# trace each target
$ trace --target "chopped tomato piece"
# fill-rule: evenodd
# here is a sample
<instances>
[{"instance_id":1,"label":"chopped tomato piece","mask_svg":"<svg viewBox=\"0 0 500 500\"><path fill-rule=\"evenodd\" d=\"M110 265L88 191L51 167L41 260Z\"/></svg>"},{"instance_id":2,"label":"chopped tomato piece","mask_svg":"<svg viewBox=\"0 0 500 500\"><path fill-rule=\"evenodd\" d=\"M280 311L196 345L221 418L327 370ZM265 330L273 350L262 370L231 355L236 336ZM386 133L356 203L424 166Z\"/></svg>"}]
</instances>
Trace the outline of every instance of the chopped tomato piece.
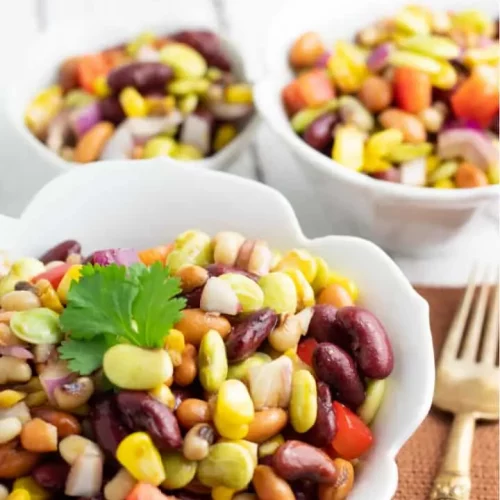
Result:
<instances>
[{"instance_id":1,"label":"chopped tomato piece","mask_svg":"<svg viewBox=\"0 0 500 500\"><path fill-rule=\"evenodd\" d=\"M142 263L146 265L150 265L158 261L165 264L166 258L173 248L173 244L163 245L150 248L137 252Z\"/></svg>"},{"instance_id":2,"label":"chopped tomato piece","mask_svg":"<svg viewBox=\"0 0 500 500\"><path fill-rule=\"evenodd\" d=\"M334 400L333 407L335 415L337 432L332 442L332 446L335 452L342 458L349 460L357 458L364 454L372 445L373 441L373 436L368 426L354 413L350 409L338 402Z\"/></svg>"},{"instance_id":3,"label":"chopped tomato piece","mask_svg":"<svg viewBox=\"0 0 500 500\"><path fill-rule=\"evenodd\" d=\"M308 107L318 107L335 97L334 87L327 73L324 69L317 68L303 73L297 78L298 84L302 95Z\"/></svg>"},{"instance_id":4,"label":"chopped tomato piece","mask_svg":"<svg viewBox=\"0 0 500 500\"><path fill-rule=\"evenodd\" d=\"M125 500L168 500L176 497L173 497L164 495L159 488L146 483L138 483L130 492L127 496Z\"/></svg>"},{"instance_id":5,"label":"chopped tomato piece","mask_svg":"<svg viewBox=\"0 0 500 500\"><path fill-rule=\"evenodd\" d=\"M71 266L73 265L64 263L52 268L51 269L40 274L32 278L32 282L36 283L44 278L50 282L54 289L57 289L62 279Z\"/></svg>"},{"instance_id":6,"label":"chopped tomato piece","mask_svg":"<svg viewBox=\"0 0 500 500\"><path fill-rule=\"evenodd\" d=\"M396 102L401 109L411 113L417 113L427 108L431 105L432 97L432 87L429 74L417 69L406 67L399 67L395 69L393 84Z\"/></svg>"},{"instance_id":7,"label":"chopped tomato piece","mask_svg":"<svg viewBox=\"0 0 500 500\"><path fill-rule=\"evenodd\" d=\"M78 62L77 69L78 81L81 87L92 94L94 90L94 82L98 77L107 75L110 68L105 56L101 53L82 56Z\"/></svg>"},{"instance_id":8,"label":"chopped tomato piece","mask_svg":"<svg viewBox=\"0 0 500 500\"><path fill-rule=\"evenodd\" d=\"M312 367L312 361L313 353L318 343L315 339L309 338L300 343L297 348L297 354L302 361L308 365Z\"/></svg>"},{"instance_id":9,"label":"chopped tomato piece","mask_svg":"<svg viewBox=\"0 0 500 500\"><path fill-rule=\"evenodd\" d=\"M498 112L499 108L499 98L498 79L495 73L497 69L486 67L477 67L467 79L462 82L451 98L451 103L456 117L473 120L486 128Z\"/></svg>"},{"instance_id":10,"label":"chopped tomato piece","mask_svg":"<svg viewBox=\"0 0 500 500\"><path fill-rule=\"evenodd\" d=\"M306 101L302 95L300 87L298 84L298 80L294 80L282 89L282 97L286 110L289 115L292 115L299 111L307 105Z\"/></svg>"}]
</instances>

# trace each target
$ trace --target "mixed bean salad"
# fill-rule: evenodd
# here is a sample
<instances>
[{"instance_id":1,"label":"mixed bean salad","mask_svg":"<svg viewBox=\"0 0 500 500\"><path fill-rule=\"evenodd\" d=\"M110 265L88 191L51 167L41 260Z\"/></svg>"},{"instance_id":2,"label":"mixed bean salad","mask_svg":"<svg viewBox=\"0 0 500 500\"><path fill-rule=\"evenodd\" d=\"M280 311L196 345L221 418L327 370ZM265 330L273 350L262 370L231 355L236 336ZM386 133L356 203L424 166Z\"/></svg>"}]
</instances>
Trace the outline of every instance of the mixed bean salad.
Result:
<instances>
[{"instance_id":1,"label":"mixed bean salad","mask_svg":"<svg viewBox=\"0 0 500 500\"><path fill-rule=\"evenodd\" d=\"M479 187L499 183L499 80L498 69L500 50L498 39L498 20L494 21L479 11L443 12L413 5L396 12L394 16L379 20L359 31L353 41L337 40L331 51L317 32L307 32L297 38L290 49L289 61L298 76L282 90L282 98L293 129L307 144L349 169L362 172L376 179L416 186L446 189Z\"/></svg>"},{"instance_id":2,"label":"mixed bean salad","mask_svg":"<svg viewBox=\"0 0 500 500\"><path fill-rule=\"evenodd\" d=\"M342 500L353 488L355 463L372 446L373 437L369 427L382 401L387 379L393 368L393 351L383 326L371 312L356 305L359 290L351 280L331 270L324 260L298 248L282 254L271 250L265 241L247 239L236 232L222 232L213 237L194 229L179 235L173 243L139 251L131 249L102 249L83 259L77 241L63 241L40 258L23 258L6 267L0 285L0 499L17 500L67 498L119 500L190 499L237 500L303 499Z\"/></svg>"},{"instance_id":3,"label":"mixed bean salad","mask_svg":"<svg viewBox=\"0 0 500 500\"><path fill-rule=\"evenodd\" d=\"M42 90L32 101L26 110L25 121L31 132L56 154L69 161L84 163L93 161L132 158L136 159L166 156L181 160L198 160L216 153L229 144L246 124L253 112L252 91L249 84L238 80L230 59L217 35L211 32L189 30L161 37L151 33L144 33L128 43L92 54L75 56L62 63L56 84Z\"/></svg>"}]
</instances>

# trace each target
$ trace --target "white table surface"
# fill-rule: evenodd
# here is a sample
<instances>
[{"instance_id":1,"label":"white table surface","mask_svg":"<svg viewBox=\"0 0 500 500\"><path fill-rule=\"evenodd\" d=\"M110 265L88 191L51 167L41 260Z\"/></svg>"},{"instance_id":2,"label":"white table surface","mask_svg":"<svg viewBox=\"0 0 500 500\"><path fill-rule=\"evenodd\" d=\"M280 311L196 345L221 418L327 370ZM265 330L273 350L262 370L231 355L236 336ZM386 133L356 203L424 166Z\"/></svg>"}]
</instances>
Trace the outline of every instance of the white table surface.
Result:
<instances>
[{"instance_id":1,"label":"white table surface","mask_svg":"<svg viewBox=\"0 0 500 500\"><path fill-rule=\"evenodd\" d=\"M158 21L161 17L192 18L221 31L232 38L239 46L246 59L250 77L255 80L261 73L261 48L266 36L268 20L287 0L184 0L180 2L173 0L17 0L0 2L0 55L2 62L2 75L10 70L10 64L39 33L57 25L87 18L96 23L110 22L118 15L140 26L141 21ZM305 233L312 237L336 232L334 217L323 213L315 203L314 194L293 157L266 126L262 124L252 145L235 163L230 169L232 173L259 180L280 190L290 200L296 211ZM465 283L471 266L474 262L481 261L498 263L500 254L499 218L490 213L479 219L473 230L462 238L445 254L420 259L392 256L414 284L440 285L457 285ZM36 190L36 186L28 188L24 171L32 159L17 143L7 124L3 110L3 94L0 86L0 213L17 217Z\"/></svg>"}]
</instances>

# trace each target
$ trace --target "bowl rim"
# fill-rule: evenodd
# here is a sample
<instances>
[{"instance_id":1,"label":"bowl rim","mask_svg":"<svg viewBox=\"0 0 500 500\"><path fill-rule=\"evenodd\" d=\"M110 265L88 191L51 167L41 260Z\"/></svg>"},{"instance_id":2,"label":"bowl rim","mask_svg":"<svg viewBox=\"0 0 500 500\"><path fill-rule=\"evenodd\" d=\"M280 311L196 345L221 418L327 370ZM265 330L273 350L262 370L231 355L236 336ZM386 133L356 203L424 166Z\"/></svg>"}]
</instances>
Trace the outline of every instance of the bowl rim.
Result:
<instances>
[{"instance_id":1,"label":"bowl rim","mask_svg":"<svg viewBox=\"0 0 500 500\"><path fill-rule=\"evenodd\" d=\"M369 190L377 191L381 196L392 196L414 201L423 201L432 204L448 204L461 201L479 202L496 198L500 199L500 185L491 185L475 188L449 189L440 189L412 186L379 180L352 170L315 150L304 142L292 129L288 120L282 120L279 116L272 113L266 103L267 98L275 102L274 95L280 95L284 84L289 81L283 71L273 69L280 67L274 56L282 58L281 63L286 60L286 53L277 50L276 45L280 42L279 31L279 26L285 24L287 19L298 12L309 13L308 7L302 2L292 1L277 11L272 17L266 39L264 50L264 59L265 71L263 76L258 80L254 90L254 99L258 110L264 120L289 146L293 150L324 174L334 177L338 177L345 181ZM325 14L324 9L317 12L315 19ZM334 18L330 10L328 15ZM280 99L279 106L283 107Z\"/></svg>"},{"instance_id":2,"label":"bowl rim","mask_svg":"<svg viewBox=\"0 0 500 500\"><path fill-rule=\"evenodd\" d=\"M167 34L178 29L203 29L214 31L214 27L207 24L193 23L184 18L183 22L143 22L137 27L133 29L123 20L100 22L96 27L88 20L72 21L63 26L59 25L50 28L46 31L38 33L31 39L29 44L22 52L17 67L20 71L10 71L11 75L20 75L12 79L3 87L6 95L5 104L7 119L20 138L41 156L50 167L61 173L70 171L76 167L82 167L80 163L65 160L52 151L33 135L25 124L22 116L16 108L17 98L13 98L16 94L16 80L25 75L21 62L26 59L27 55L43 57L44 49L60 37L91 32L94 38L107 34L112 30L114 38L126 38L132 32L137 35L145 31L150 31ZM188 162L198 167L214 170L229 168L230 159L245 147L245 143L253 137L260 120L260 116L254 104L254 111L241 131L227 146L209 157ZM237 43L230 37L218 33L219 38L229 47L230 57L240 68L246 81L250 81L249 74L245 59ZM167 164L179 167L185 165L187 162L168 157L159 157ZM86 50L82 45L82 54ZM23 102L24 107L30 102Z\"/></svg>"}]
</instances>

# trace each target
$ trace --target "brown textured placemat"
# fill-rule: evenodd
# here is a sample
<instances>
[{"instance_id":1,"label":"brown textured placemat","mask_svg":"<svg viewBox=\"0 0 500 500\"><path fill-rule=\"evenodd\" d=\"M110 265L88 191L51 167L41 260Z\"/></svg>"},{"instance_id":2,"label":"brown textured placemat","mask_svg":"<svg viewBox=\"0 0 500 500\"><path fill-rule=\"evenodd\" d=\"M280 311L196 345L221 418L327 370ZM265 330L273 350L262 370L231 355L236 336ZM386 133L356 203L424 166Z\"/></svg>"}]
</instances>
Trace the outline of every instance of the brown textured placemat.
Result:
<instances>
[{"instance_id":1,"label":"brown textured placemat","mask_svg":"<svg viewBox=\"0 0 500 500\"><path fill-rule=\"evenodd\" d=\"M399 471L399 485L395 500L427 500L445 448L451 421L450 415L432 409L429 415L414 435L401 451L397 459ZM499 428L497 424L481 423L477 427L475 432L471 474L472 482L471 500L499 500ZM438 355L453 316L463 294L463 289L416 287L420 294L429 302L431 314L431 324L435 354Z\"/></svg>"}]
</instances>

